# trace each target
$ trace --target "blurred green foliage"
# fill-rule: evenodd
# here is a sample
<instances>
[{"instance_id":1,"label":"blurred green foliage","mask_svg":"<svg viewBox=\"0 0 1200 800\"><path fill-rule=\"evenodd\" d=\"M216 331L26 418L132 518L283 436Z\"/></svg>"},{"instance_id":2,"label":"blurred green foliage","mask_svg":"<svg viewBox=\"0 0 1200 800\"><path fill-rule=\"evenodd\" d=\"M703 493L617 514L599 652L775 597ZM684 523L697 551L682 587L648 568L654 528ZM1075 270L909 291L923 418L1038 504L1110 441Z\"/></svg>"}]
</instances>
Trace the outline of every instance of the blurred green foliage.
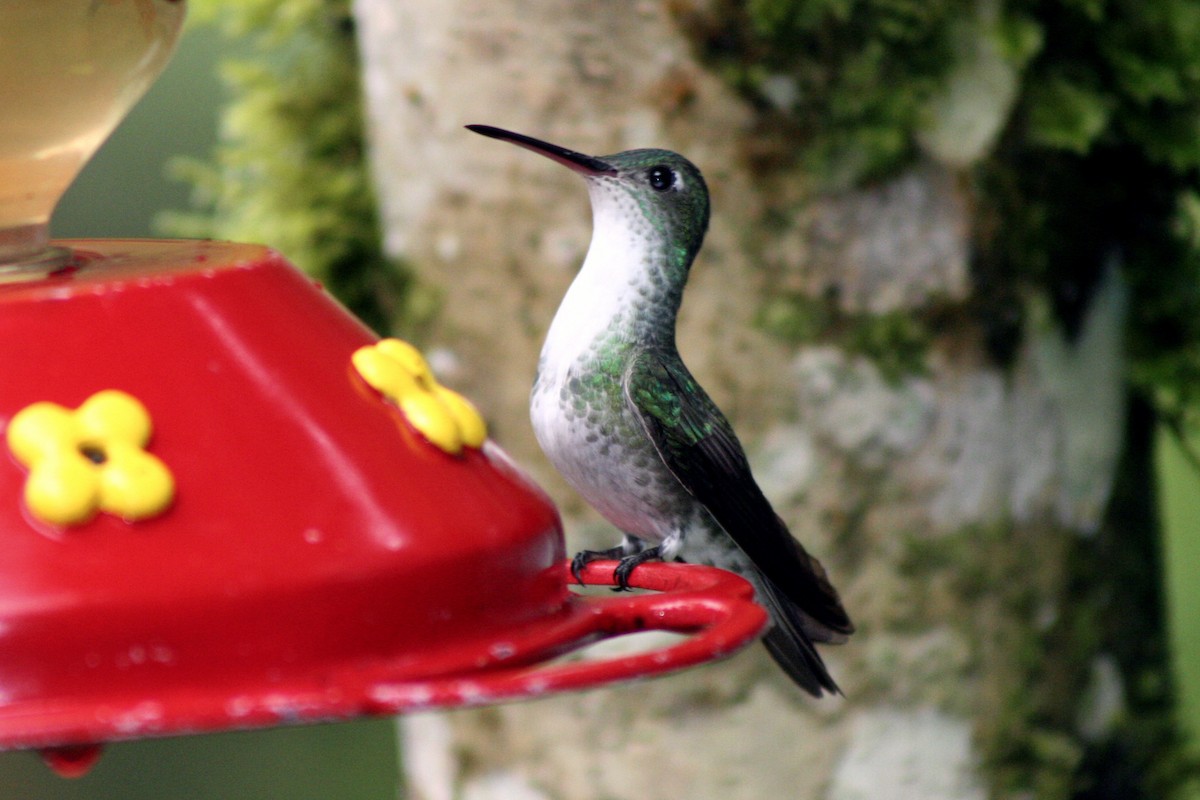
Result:
<instances>
[{"instance_id":1,"label":"blurred green foliage","mask_svg":"<svg viewBox=\"0 0 1200 800\"><path fill-rule=\"evenodd\" d=\"M815 172L849 174L860 181L886 174L911 161L917 152L916 135L924 123L930 99L939 92L956 61L955 34L979 16L996 17L986 29L1006 59L1024 72L1024 89L1011 118L1020 138L1029 146L1086 154L1095 146L1119 141L1132 144L1150 159L1184 173L1200 164L1200 5L1190 0L1015 0L1003 4L977 0L721 0L703 17L689 17L700 53L759 108L777 112L781 122L793 126L804 144L798 156Z\"/></svg>"},{"instance_id":2,"label":"blurred green foliage","mask_svg":"<svg viewBox=\"0 0 1200 800\"><path fill-rule=\"evenodd\" d=\"M975 289L968 311L982 324L994 359L1007 365L1030 327L1029 309L1049 299L1057 322L1069 338L1078 333L1094 292L1108 274L1118 273L1131 290L1126 340L1129 385L1177 433L1200 426L1200 2L1188 0L718 0L680 15L701 56L759 109L762 129L786 132L766 168L785 158L833 191L886 178L921 158L920 141L941 92L966 54L956 40L966 31L999 54L1018 82L1012 97L997 92L996 102L1010 103L997 141L962 173L974 190L972 260ZM1053 721L1055 702L1019 687L1022 699L982 742L996 790L1039 797L1163 797L1179 784L1189 767L1172 739L1171 689L1161 685L1128 687L1129 714L1111 739L1079 749L1068 722ZM870 356L885 370L919 368L936 323L936 308L916 309L905 321L848 319L823 299L801 296L768 299L759 319L765 328L792 340L832 340ZM1143 615L1154 619L1158 597L1156 541L1138 532L1155 521L1155 510L1142 508L1137 519L1121 519L1113 548L1125 548L1080 584L1082 605L1093 608L1096 591L1127 594L1134 587L1150 587ZM1164 657L1155 630L1133 637L1116 630L1095 632L1129 675L1155 674ZM1138 467L1129 494L1148 496L1149 442L1143 431L1128 438ZM1112 777L1119 789L1085 783L1102 775ZM1117 497L1113 508L1140 501Z\"/></svg>"},{"instance_id":3,"label":"blurred green foliage","mask_svg":"<svg viewBox=\"0 0 1200 800\"><path fill-rule=\"evenodd\" d=\"M197 0L192 7L196 20L216 24L245 55L225 59L220 70L233 98L223 112L214 161L181 158L172 166L176 175L192 185L198 212L166 215L162 227L177 235L262 242L271 245L320 282L377 331L385 333L404 323L412 277L405 265L384 255L375 195L368 173L357 54L349 0Z\"/></svg>"},{"instance_id":4,"label":"blurred green foliage","mask_svg":"<svg viewBox=\"0 0 1200 800\"><path fill-rule=\"evenodd\" d=\"M974 262L979 311L998 361L1006 362L1019 342L1029 293L1048 293L1067 332L1074 333L1095 287L1108 267L1119 264L1133 291L1129 329L1130 378L1173 426L1200 412L1200 3L1187 0L935 0L717 0L705 14L682 17L702 57L759 108L768 124L787 130L801 166L833 188L892 175L919 157L918 139L935 97L956 65L955 37L983 15L992 21L980 30L1019 74L1021 84L997 146L969 171L977 187Z\"/></svg>"},{"instance_id":5,"label":"blurred green foliage","mask_svg":"<svg viewBox=\"0 0 1200 800\"><path fill-rule=\"evenodd\" d=\"M1027 67L1023 92L999 148L983 169L982 185L995 223L994 234L979 239L980 261L992 281L1046 287L1069 331L1074 326L1104 268L1118 262L1133 291L1128 336L1132 384L1153 398L1158 411L1173 425L1200 411L1200 73L1200 5L1192 0L1059 0L1052 2L1025 1L1009 7L1042 27L1044 46Z\"/></svg>"},{"instance_id":6,"label":"blurred green foliage","mask_svg":"<svg viewBox=\"0 0 1200 800\"><path fill-rule=\"evenodd\" d=\"M974 3L951 0L720 0L700 28L693 31L703 56L734 86L763 110L775 114L774 123L789 127L804 144L798 155L809 170L837 183L879 176L914 157L917 151L913 133L919 126L926 102L940 87L953 57L952 25L972 9Z\"/></svg>"}]
</instances>

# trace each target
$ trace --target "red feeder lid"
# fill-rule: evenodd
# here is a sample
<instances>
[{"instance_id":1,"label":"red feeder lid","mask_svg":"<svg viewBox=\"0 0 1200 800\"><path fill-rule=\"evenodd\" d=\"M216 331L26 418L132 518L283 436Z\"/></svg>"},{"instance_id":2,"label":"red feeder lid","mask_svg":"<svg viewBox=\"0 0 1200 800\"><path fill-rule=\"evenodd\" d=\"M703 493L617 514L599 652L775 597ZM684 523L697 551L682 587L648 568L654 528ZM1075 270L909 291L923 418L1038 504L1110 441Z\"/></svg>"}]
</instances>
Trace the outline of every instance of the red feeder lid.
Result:
<instances>
[{"instance_id":1,"label":"red feeder lid","mask_svg":"<svg viewBox=\"0 0 1200 800\"><path fill-rule=\"evenodd\" d=\"M0 283L0 424L11 444L0 446L0 748L56 748L67 764L82 745L112 740L493 702L647 676L723 656L755 638L766 623L747 583L727 573L698 566L647 564L634 571L635 583L662 593L585 599L569 591L560 519L545 495L490 442L448 453L417 431L434 384L411 405L385 397L353 366L352 356L376 337L270 249L249 245L115 240L63 242L78 253L71 268L23 282ZM539 665L554 656L607 636L648 628L695 634L668 648L621 658ZM69 469L99 477L94 495L39 481ZM52 445L24 443L22 412L44 428L73 435ZM72 505L73 524L49 521L36 509L45 495ZM588 583L611 584L612 564L594 564L584 573ZM105 404L143 409L96 423ZM163 490L146 501L145 485Z\"/></svg>"}]
</instances>

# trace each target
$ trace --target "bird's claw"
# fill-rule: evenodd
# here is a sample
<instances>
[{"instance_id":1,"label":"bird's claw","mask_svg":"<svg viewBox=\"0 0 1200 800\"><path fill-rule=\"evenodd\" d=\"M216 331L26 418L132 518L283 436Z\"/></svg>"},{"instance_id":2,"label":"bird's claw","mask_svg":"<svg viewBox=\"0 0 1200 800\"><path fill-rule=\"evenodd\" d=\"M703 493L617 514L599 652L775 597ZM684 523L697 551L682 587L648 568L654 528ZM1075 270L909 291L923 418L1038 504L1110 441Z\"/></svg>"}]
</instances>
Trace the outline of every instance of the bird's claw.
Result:
<instances>
[{"instance_id":1,"label":"bird's claw","mask_svg":"<svg viewBox=\"0 0 1200 800\"><path fill-rule=\"evenodd\" d=\"M629 579L634 569L644 562L661 558L659 547L651 547L622 557L614 571L614 576L617 585L614 591L626 591L630 590Z\"/></svg>"},{"instance_id":2,"label":"bird's claw","mask_svg":"<svg viewBox=\"0 0 1200 800\"><path fill-rule=\"evenodd\" d=\"M629 581L633 570L642 563L660 558L660 550L656 546L630 554L624 546L618 546L607 550L582 550L574 556L571 563L571 574L579 585L583 586L582 572L589 563L597 560L618 559L619 563L614 571L615 586L613 591L628 591L631 587Z\"/></svg>"},{"instance_id":3,"label":"bird's claw","mask_svg":"<svg viewBox=\"0 0 1200 800\"><path fill-rule=\"evenodd\" d=\"M571 574L579 585L584 585L582 578L582 571L591 561L620 558L624 560L626 553L622 545L605 550L582 550L573 557L571 564Z\"/></svg>"}]
</instances>

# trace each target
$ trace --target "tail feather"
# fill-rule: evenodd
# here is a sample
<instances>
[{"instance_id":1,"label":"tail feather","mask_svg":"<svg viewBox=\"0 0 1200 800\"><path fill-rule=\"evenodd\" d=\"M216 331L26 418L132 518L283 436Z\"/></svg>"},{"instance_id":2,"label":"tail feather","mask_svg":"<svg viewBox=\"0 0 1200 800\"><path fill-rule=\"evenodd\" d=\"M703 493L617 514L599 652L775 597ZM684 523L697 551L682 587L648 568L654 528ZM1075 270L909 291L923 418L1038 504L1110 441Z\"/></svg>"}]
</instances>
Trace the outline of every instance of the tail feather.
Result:
<instances>
[{"instance_id":1,"label":"tail feather","mask_svg":"<svg viewBox=\"0 0 1200 800\"><path fill-rule=\"evenodd\" d=\"M815 697L821 697L824 693L843 694L829 673L814 644L814 638L824 641L841 641L844 637L819 638L810 634L810 629L814 629L814 623L793 603L782 592L772 581L764 576L759 576L758 585L760 598L768 609L773 625L763 639L763 644L773 658L797 685Z\"/></svg>"}]
</instances>

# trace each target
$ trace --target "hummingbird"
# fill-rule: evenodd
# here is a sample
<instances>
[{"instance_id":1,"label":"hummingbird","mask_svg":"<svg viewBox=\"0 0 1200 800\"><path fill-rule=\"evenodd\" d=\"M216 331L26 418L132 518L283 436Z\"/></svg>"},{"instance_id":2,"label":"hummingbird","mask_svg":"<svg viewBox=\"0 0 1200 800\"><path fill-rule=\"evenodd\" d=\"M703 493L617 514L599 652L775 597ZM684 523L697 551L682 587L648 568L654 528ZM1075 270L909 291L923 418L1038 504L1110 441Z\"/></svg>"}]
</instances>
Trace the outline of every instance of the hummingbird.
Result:
<instances>
[{"instance_id":1,"label":"hummingbird","mask_svg":"<svg viewBox=\"0 0 1200 800\"><path fill-rule=\"evenodd\" d=\"M490 125L467 125L468 130L531 150L583 175L593 210L593 236L583 263L552 320L539 359L530 408L533 431L544 453L569 484L624 535L613 549L580 551L571 562L575 578L592 559L619 559L614 576L618 589L628 589L631 572L647 560L679 560L725 568L749 579L772 621L763 641L769 653L798 686L814 696L839 692L814 643L842 643L855 630L823 566L797 542L757 485L744 450L727 419L685 366L676 347L676 321L689 271L705 237L710 215L709 194L700 170L680 154L663 149L636 149L597 158Z\"/></svg>"}]
</instances>

